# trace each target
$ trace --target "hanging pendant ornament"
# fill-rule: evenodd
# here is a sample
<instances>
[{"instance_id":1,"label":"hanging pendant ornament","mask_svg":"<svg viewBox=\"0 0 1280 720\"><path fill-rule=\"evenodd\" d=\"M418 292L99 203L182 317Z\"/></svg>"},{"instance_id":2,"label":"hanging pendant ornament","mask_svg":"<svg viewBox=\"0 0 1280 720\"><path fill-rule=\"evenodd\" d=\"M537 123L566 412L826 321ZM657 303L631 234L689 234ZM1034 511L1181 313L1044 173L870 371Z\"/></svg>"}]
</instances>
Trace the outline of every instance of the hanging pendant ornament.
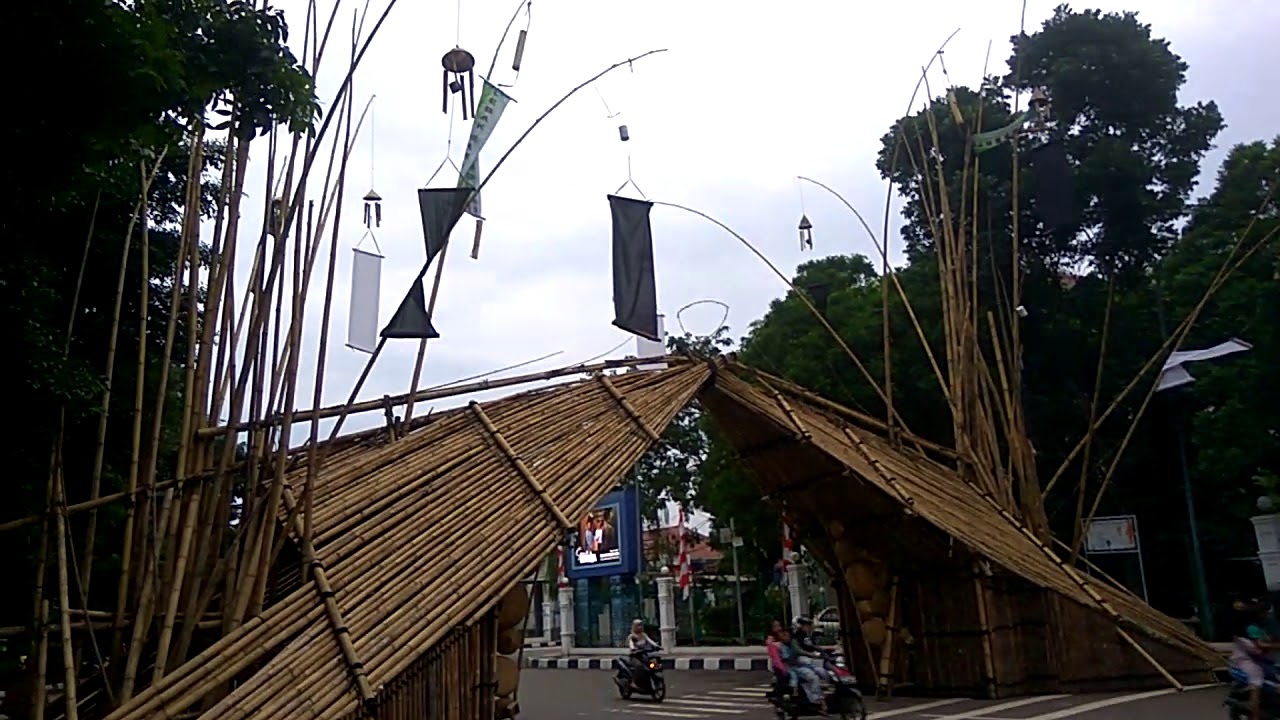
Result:
<instances>
[{"instance_id":1,"label":"hanging pendant ornament","mask_svg":"<svg viewBox=\"0 0 1280 720\"><path fill-rule=\"evenodd\" d=\"M802 214L798 228L799 232L800 246L802 251L807 249L812 250L813 246L812 231L812 225L806 214Z\"/></svg>"},{"instance_id":2,"label":"hanging pendant ornament","mask_svg":"<svg viewBox=\"0 0 1280 720\"><path fill-rule=\"evenodd\" d=\"M381 197L376 191L372 189L363 197L364 205L364 223L369 230L375 227L380 227L382 213L381 212Z\"/></svg>"},{"instance_id":3,"label":"hanging pendant ornament","mask_svg":"<svg viewBox=\"0 0 1280 720\"><path fill-rule=\"evenodd\" d=\"M475 98L474 70L475 60L473 55L460 47L456 47L442 56L443 76L443 91L442 110L447 115L449 111L449 94L459 94L462 106L463 120L468 120L474 112L471 104Z\"/></svg>"}]
</instances>

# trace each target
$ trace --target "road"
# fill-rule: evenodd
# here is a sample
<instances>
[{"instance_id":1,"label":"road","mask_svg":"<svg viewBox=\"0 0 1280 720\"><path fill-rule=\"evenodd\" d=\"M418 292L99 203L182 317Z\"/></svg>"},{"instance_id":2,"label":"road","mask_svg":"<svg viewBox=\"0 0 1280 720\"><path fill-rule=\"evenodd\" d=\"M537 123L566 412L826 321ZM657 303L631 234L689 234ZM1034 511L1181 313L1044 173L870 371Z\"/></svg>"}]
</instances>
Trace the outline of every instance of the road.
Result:
<instances>
[{"instance_id":1,"label":"road","mask_svg":"<svg viewBox=\"0 0 1280 720\"><path fill-rule=\"evenodd\" d=\"M633 720L772 720L773 716L763 698L768 678L762 674L743 672L668 671L669 696L660 704L639 700L623 701L619 697L606 670L525 670L521 672L520 703L522 720L577 720L581 718ZM1227 717L1221 705L1225 690L1218 688L1204 688L1180 694L1162 691L1121 694L1028 697L992 701L900 698L885 702L869 702L869 719L918 720L1203 720Z\"/></svg>"}]
</instances>

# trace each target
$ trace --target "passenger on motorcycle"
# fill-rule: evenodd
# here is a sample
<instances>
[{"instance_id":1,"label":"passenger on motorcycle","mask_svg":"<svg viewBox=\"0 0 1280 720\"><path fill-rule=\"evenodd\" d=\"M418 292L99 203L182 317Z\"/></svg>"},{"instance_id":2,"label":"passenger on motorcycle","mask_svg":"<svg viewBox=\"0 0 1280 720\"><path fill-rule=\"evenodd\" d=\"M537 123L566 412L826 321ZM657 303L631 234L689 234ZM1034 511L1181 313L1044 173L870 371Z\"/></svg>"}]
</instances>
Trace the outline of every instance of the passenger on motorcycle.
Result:
<instances>
[{"instance_id":1,"label":"passenger on motorcycle","mask_svg":"<svg viewBox=\"0 0 1280 720\"><path fill-rule=\"evenodd\" d=\"M1249 691L1249 706L1252 720L1261 720L1261 693L1270 663L1268 655L1275 647L1262 628L1266 608L1264 604L1237 601L1233 606L1240 618L1232 645L1231 663L1233 667L1245 676Z\"/></svg>"},{"instance_id":2,"label":"passenger on motorcycle","mask_svg":"<svg viewBox=\"0 0 1280 720\"><path fill-rule=\"evenodd\" d=\"M774 644L770 646L771 660L775 655L774 651L776 647L776 663L786 675L792 690L801 689L807 701L825 714L825 700L819 675L811 668L800 663L800 651L789 630L784 627L780 627L775 631Z\"/></svg>"}]
</instances>

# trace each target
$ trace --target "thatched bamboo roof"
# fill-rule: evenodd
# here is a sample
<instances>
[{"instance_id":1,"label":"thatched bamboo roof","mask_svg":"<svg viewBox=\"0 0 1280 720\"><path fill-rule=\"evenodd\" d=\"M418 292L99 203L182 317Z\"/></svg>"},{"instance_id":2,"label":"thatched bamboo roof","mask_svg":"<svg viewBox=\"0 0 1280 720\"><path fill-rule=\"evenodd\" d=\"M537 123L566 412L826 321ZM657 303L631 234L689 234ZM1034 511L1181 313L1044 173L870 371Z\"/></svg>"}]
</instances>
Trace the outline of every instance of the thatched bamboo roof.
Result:
<instances>
[{"instance_id":1,"label":"thatched bamboo roof","mask_svg":"<svg viewBox=\"0 0 1280 720\"><path fill-rule=\"evenodd\" d=\"M767 494L812 524L812 534L831 521L872 523L858 514L872 508L877 516L909 517L919 534L948 539L1029 582L1114 617L1120 624L1211 664L1217 657L1183 627L1122 590L1096 585L1076 574L1007 511L922 450L898 451L851 411L840 411L782 383L762 384L757 373L728 357L711 363L672 357L669 370L605 375L444 412L399 440L374 447L366 443L336 443L323 465L315 488L315 549L332 589L335 608L329 609L311 582L297 585L255 617L115 710L111 718L171 718L201 703L207 718L342 718L359 712L363 694L350 678L362 674L373 697L452 630L481 618L519 579L526 577L562 536L566 519L578 518L623 478L680 410L699 397ZM804 484L838 483L856 502L846 507L812 502L802 506L782 496ZM300 470L285 498L300 493ZM228 695L217 695L232 678L237 684Z\"/></svg>"}]
</instances>

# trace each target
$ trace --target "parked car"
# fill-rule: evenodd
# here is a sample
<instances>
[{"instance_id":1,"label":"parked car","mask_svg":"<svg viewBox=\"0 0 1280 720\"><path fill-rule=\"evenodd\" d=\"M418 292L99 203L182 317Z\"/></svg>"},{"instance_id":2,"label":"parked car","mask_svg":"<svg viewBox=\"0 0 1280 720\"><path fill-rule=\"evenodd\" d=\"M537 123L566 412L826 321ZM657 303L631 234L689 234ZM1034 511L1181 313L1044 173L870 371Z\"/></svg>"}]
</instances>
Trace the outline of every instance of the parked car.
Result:
<instances>
[{"instance_id":1,"label":"parked car","mask_svg":"<svg viewBox=\"0 0 1280 720\"><path fill-rule=\"evenodd\" d=\"M840 618L837 608L833 606L825 609L816 616L814 623L815 634L819 635L819 642L823 644L839 644Z\"/></svg>"}]
</instances>

